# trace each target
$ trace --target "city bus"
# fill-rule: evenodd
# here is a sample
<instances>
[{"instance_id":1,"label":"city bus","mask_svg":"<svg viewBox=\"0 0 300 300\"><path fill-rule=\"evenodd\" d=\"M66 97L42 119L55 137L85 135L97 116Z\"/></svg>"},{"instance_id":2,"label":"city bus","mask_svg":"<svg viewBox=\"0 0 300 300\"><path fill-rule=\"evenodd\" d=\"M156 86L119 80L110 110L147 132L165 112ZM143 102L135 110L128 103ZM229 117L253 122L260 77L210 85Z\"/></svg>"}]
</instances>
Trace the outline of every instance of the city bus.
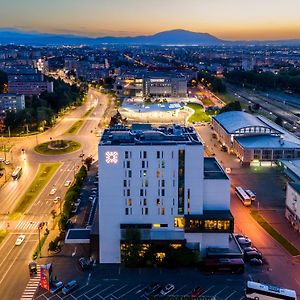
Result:
<instances>
[{"instance_id":1,"label":"city bus","mask_svg":"<svg viewBox=\"0 0 300 300\"><path fill-rule=\"evenodd\" d=\"M266 284L264 284L252 281L247 281L247 284L245 294L247 299L269 300L285 299L288 300L297 300L296 292L293 290L286 289Z\"/></svg>"},{"instance_id":2,"label":"city bus","mask_svg":"<svg viewBox=\"0 0 300 300\"><path fill-rule=\"evenodd\" d=\"M19 179L22 173L22 167L19 166L13 171L12 176L13 180L15 180Z\"/></svg>"},{"instance_id":3,"label":"city bus","mask_svg":"<svg viewBox=\"0 0 300 300\"><path fill-rule=\"evenodd\" d=\"M240 199L244 205L245 206L251 206L251 200L248 194L239 186L238 185L235 189L235 191L237 195Z\"/></svg>"},{"instance_id":4,"label":"city bus","mask_svg":"<svg viewBox=\"0 0 300 300\"><path fill-rule=\"evenodd\" d=\"M251 190L248 189L244 191L248 194L249 198L250 196L251 201L255 201L256 200L256 196L255 195Z\"/></svg>"},{"instance_id":5,"label":"city bus","mask_svg":"<svg viewBox=\"0 0 300 300\"><path fill-rule=\"evenodd\" d=\"M244 263L243 259L239 258L205 258L203 262L204 271L210 273L221 272L225 272L236 273L240 274L244 272Z\"/></svg>"}]
</instances>

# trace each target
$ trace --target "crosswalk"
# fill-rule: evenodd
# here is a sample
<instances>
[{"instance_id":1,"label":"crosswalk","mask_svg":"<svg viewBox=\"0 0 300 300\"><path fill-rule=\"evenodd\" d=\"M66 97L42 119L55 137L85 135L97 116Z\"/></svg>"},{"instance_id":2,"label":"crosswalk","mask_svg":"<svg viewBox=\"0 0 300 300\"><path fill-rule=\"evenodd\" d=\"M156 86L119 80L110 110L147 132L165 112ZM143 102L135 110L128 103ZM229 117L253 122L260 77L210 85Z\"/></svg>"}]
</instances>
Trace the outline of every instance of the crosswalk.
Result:
<instances>
[{"instance_id":1,"label":"crosswalk","mask_svg":"<svg viewBox=\"0 0 300 300\"><path fill-rule=\"evenodd\" d=\"M39 222L27 221L22 221L20 222L16 225L15 230L30 230L37 229L38 227Z\"/></svg>"},{"instance_id":2,"label":"crosswalk","mask_svg":"<svg viewBox=\"0 0 300 300\"><path fill-rule=\"evenodd\" d=\"M0 221L0 229L6 230L25 231L33 231L37 229L39 224L39 222L33 221Z\"/></svg>"},{"instance_id":3,"label":"crosswalk","mask_svg":"<svg viewBox=\"0 0 300 300\"><path fill-rule=\"evenodd\" d=\"M35 293L38 288L40 280L40 265L37 265L37 274L31 277L20 299L21 300L28 300L33 299Z\"/></svg>"}]
</instances>

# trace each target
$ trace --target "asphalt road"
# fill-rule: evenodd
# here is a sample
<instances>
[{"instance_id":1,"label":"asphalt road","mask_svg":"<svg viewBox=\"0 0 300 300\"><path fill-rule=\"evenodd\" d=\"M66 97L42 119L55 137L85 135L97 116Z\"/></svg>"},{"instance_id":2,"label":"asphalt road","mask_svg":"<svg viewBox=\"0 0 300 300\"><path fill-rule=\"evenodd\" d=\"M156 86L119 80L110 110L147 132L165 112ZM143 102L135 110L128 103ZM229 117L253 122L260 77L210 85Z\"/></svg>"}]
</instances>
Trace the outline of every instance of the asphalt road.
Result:
<instances>
[{"instance_id":1,"label":"asphalt road","mask_svg":"<svg viewBox=\"0 0 300 300\"><path fill-rule=\"evenodd\" d=\"M24 138L10 138L10 143L14 144L12 153L14 166L21 165L23 169L23 173L19 180L8 182L0 191L0 229L8 229L10 233L0 246L0 255L1 259L0 264L0 291L1 299L19 299L27 284L29 279L28 270L28 261L29 263L38 239L37 231L37 227L40 221L51 222L50 212L54 209L59 212L59 204L54 204L53 199L57 196L63 197L67 189L64 185L66 180L73 180L75 172L79 169L82 163L79 154L83 152L87 155L92 154L96 162L97 158L97 149L99 137L96 136L96 131L108 104L108 100L106 96L90 88L88 95L88 100L84 105L70 112L61 119L56 126L44 133L37 136L32 136ZM20 220L16 221L9 221L7 213L11 212L26 189L29 186L38 170L39 164L43 162L58 162L62 165ZM37 153L33 150L36 145L43 142L50 141L50 136L52 139L69 138L78 141L82 144L82 149L72 153L57 156L55 155L42 155ZM84 123L77 134L68 136L63 134L91 107L95 107L92 113L86 118ZM14 246L17 236L21 233L26 235L25 241L19 246ZM52 197L48 194L53 187L57 188L57 192ZM21 155L21 149L25 149L25 155Z\"/></svg>"}]
</instances>

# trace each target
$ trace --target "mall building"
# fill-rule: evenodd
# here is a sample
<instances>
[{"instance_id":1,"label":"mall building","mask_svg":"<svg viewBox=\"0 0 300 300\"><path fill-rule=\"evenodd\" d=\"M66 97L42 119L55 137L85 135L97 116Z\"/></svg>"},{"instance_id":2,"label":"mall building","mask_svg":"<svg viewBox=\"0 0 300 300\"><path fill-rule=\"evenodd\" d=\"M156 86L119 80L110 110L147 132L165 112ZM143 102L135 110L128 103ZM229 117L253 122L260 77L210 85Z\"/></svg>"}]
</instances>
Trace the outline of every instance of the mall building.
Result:
<instances>
[{"instance_id":1,"label":"mall building","mask_svg":"<svg viewBox=\"0 0 300 300\"><path fill-rule=\"evenodd\" d=\"M215 158L204 158L203 143L193 128L187 128L177 125L155 128L148 124L135 124L130 128L121 126L105 129L98 148L99 160L99 231L100 263L121 263L121 248L126 242L126 232L131 229L139 230L142 243L149 244L157 243L171 245L180 244L205 254L207 248L211 247L224 249L229 247L230 236L234 228L234 220L230 210L230 181L221 166Z\"/></svg>"},{"instance_id":2,"label":"mall building","mask_svg":"<svg viewBox=\"0 0 300 300\"><path fill-rule=\"evenodd\" d=\"M266 164L271 164L281 159L290 159L300 157L300 139L280 126L260 115L254 115L240 111L232 111L220 114L212 118L212 125L219 141L231 152L235 154L243 164L247 165L251 163Z\"/></svg>"}]
</instances>

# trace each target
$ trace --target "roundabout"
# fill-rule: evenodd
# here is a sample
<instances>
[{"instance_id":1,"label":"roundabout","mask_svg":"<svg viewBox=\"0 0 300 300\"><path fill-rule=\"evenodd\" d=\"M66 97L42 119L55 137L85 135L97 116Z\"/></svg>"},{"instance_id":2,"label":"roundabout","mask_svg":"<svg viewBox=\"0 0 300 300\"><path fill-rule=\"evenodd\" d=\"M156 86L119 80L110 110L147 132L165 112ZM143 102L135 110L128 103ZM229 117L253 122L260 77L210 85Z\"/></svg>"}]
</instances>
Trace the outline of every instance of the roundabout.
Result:
<instances>
[{"instance_id":1,"label":"roundabout","mask_svg":"<svg viewBox=\"0 0 300 300\"><path fill-rule=\"evenodd\" d=\"M37 153L47 155L58 155L65 154L77 151L81 148L81 144L78 142L70 140L54 140L49 142L48 142L37 145L34 149Z\"/></svg>"}]
</instances>

